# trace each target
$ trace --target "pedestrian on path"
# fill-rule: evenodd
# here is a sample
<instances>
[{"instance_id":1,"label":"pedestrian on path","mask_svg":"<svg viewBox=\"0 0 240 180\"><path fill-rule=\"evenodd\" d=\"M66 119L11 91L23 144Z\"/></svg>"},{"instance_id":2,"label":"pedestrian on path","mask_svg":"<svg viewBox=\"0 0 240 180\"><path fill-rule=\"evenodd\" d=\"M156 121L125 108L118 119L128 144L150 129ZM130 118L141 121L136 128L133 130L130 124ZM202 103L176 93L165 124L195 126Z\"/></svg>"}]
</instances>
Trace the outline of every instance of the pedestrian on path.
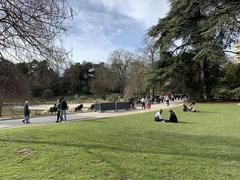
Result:
<instances>
[{"instance_id":1,"label":"pedestrian on path","mask_svg":"<svg viewBox=\"0 0 240 180\"><path fill-rule=\"evenodd\" d=\"M30 114L29 103L27 100L24 105L24 120L21 122L26 123L28 123L29 125L30 121L29 118L30 120Z\"/></svg>"},{"instance_id":2,"label":"pedestrian on path","mask_svg":"<svg viewBox=\"0 0 240 180\"><path fill-rule=\"evenodd\" d=\"M62 96L57 102L57 121L55 122L59 122L62 121L61 111L62 107Z\"/></svg>"},{"instance_id":3,"label":"pedestrian on path","mask_svg":"<svg viewBox=\"0 0 240 180\"><path fill-rule=\"evenodd\" d=\"M145 108L151 109L151 102L150 97L146 97L145 100Z\"/></svg>"},{"instance_id":4,"label":"pedestrian on path","mask_svg":"<svg viewBox=\"0 0 240 180\"><path fill-rule=\"evenodd\" d=\"M142 109L145 109L145 98L143 96L141 99L142 107Z\"/></svg>"},{"instance_id":5,"label":"pedestrian on path","mask_svg":"<svg viewBox=\"0 0 240 180\"><path fill-rule=\"evenodd\" d=\"M165 99L167 106L169 106L169 103L170 99L168 94L167 96L166 94Z\"/></svg>"},{"instance_id":6,"label":"pedestrian on path","mask_svg":"<svg viewBox=\"0 0 240 180\"><path fill-rule=\"evenodd\" d=\"M61 111L61 115L60 115L62 119L61 118L61 122L62 120L66 121L67 120L66 117L66 112L68 108L67 102L66 101L64 97L62 97Z\"/></svg>"}]
</instances>

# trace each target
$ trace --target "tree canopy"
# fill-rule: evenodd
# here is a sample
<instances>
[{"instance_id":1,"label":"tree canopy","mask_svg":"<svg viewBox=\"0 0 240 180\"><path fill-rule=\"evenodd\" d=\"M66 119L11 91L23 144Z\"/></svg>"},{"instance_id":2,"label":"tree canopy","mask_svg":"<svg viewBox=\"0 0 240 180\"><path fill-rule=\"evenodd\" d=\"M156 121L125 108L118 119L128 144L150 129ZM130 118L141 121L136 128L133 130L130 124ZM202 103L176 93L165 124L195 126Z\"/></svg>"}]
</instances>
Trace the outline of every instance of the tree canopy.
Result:
<instances>
[{"instance_id":1,"label":"tree canopy","mask_svg":"<svg viewBox=\"0 0 240 180\"><path fill-rule=\"evenodd\" d=\"M13 0L0 0L0 55L2 56L2 60L5 59L13 59L18 60L23 59L30 56L39 57L45 57L50 61L55 53L54 43L57 37L58 38L60 34L68 29L69 25L66 20L73 15L73 10L69 6L67 0Z\"/></svg>"},{"instance_id":2,"label":"tree canopy","mask_svg":"<svg viewBox=\"0 0 240 180\"><path fill-rule=\"evenodd\" d=\"M187 79L191 79L196 82L199 86L198 94L200 99L208 99L211 95L211 90L215 85L218 78L218 71L226 59L226 52L233 52L229 50L234 43L238 42L240 27L240 1L236 0L229 1L227 0L204 0L200 1L196 0L171 0L171 6L170 11L166 17L159 20L158 24L154 26L150 29L148 35L156 39L155 46L160 47L160 56L161 60L165 59L176 62L173 64L177 65L180 60L184 65L185 68L193 62L193 66L188 67L193 70L194 70L195 74L191 74L191 76L187 76L180 81L185 85L188 85L186 81ZM190 83L187 89L193 87L195 83ZM168 70L173 72L172 68L177 66L171 66ZM180 73L178 77L182 77L183 73ZM191 55L186 58L185 54Z\"/></svg>"}]
</instances>

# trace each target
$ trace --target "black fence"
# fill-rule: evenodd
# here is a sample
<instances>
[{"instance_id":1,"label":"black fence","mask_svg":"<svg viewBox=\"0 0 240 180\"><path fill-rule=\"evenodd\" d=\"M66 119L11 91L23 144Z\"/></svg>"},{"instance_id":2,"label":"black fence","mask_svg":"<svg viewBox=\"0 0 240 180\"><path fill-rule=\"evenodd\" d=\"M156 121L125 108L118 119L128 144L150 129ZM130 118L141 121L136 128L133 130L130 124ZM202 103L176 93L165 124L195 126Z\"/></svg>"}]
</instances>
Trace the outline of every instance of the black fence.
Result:
<instances>
[{"instance_id":1,"label":"black fence","mask_svg":"<svg viewBox=\"0 0 240 180\"><path fill-rule=\"evenodd\" d=\"M114 103L100 103L94 104L94 110L97 111L101 112L113 110L115 111L122 110L128 110L130 109L129 102L118 102Z\"/></svg>"}]
</instances>

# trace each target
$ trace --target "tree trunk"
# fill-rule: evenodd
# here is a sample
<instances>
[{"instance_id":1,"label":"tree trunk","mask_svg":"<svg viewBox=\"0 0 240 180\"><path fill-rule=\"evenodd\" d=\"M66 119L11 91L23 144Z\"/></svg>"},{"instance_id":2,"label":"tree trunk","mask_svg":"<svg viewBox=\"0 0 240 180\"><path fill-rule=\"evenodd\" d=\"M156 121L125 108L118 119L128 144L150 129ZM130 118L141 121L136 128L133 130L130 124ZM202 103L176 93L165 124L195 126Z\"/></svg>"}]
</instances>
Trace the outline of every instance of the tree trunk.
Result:
<instances>
[{"instance_id":1,"label":"tree trunk","mask_svg":"<svg viewBox=\"0 0 240 180\"><path fill-rule=\"evenodd\" d=\"M151 88L150 90L150 94L151 96L155 96L155 88Z\"/></svg>"},{"instance_id":2,"label":"tree trunk","mask_svg":"<svg viewBox=\"0 0 240 180\"><path fill-rule=\"evenodd\" d=\"M203 100L207 100L208 99L208 95L206 83L205 76L205 66L204 59L200 64L200 78L202 85L203 90L202 88L202 90Z\"/></svg>"},{"instance_id":3,"label":"tree trunk","mask_svg":"<svg viewBox=\"0 0 240 180\"><path fill-rule=\"evenodd\" d=\"M3 103L0 99L0 117L2 117L3 116L2 112L3 108Z\"/></svg>"}]
</instances>

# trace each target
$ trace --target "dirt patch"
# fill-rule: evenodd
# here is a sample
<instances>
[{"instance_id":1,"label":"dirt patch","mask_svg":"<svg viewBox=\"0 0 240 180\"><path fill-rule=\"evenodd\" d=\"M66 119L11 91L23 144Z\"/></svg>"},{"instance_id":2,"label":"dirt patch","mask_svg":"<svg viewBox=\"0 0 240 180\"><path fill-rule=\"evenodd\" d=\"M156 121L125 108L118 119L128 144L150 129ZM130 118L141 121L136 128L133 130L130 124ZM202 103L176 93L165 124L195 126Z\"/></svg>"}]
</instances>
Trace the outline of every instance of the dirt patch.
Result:
<instances>
[{"instance_id":1,"label":"dirt patch","mask_svg":"<svg viewBox=\"0 0 240 180\"><path fill-rule=\"evenodd\" d=\"M22 149L19 149L16 153L21 156L25 156L24 157L28 156L33 152L29 149L25 148L20 148Z\"/></svg>"}]
</instances>

